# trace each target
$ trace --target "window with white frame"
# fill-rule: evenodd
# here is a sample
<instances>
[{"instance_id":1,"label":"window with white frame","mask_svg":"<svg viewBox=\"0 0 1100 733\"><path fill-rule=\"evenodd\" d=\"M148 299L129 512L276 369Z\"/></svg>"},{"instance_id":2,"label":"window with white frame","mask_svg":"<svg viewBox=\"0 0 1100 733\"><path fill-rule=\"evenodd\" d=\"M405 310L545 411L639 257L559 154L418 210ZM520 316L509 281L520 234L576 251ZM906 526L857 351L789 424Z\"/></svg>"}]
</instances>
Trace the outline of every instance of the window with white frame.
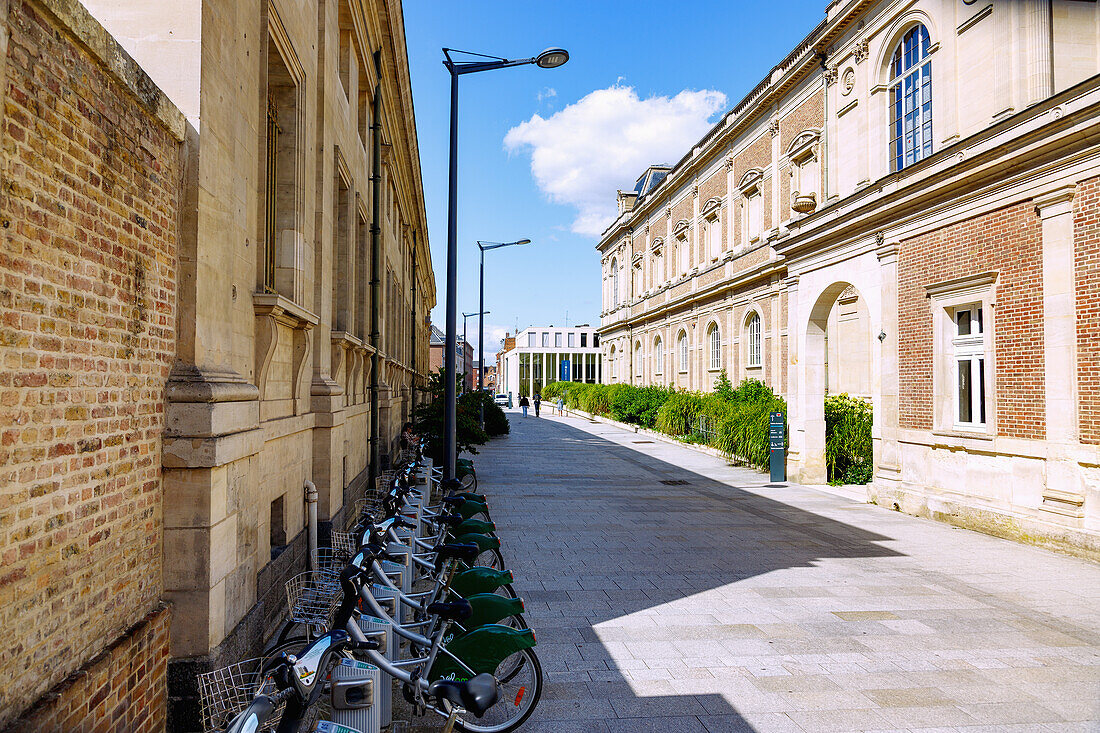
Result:
<instances>
[{"instance_id":1,"label":"window with white frame","mask_svg":"<svg viewBox=\"0 0 1100 733\"><path fill-rule=\"evenodd\" d=\"M575 347L575 339L576 333L567 333L567 347L571 348Z\"/></svg>"},{"instance_id":2,"label":"window with white frame","mask_svg":"<svg viewBox=\"0 0 1100 733\"><path fill-rule=\"evenodd\" d=\"M688 340L685 332L681 331L678 338L678 342L677 346L679 358L679 372L686 373L688 369Z\"/></svg>"},{"instance_id":3,"label":"window with white frame","mask_svg":"<svg viewBox=\"0 0 1100 733\"><path fill-rule=\"evenodd\" d=\"M536 334L533 332L529 332L527 335L527 347L534 347L536 344Z\"/></svg>"},{"instance_id":4,"label":"window with white frame","mask_svg":"<svg viewBox=\"0 0 1100 733\"><path fill-rule=\"evenodd\" d=\"M549 347L550 343L549 338L549 332L542 332L541 343L542 347Z\"/></svg>"},{"instance_id":5,"label":"window with white frame","mask_svg":"<svg viewBox=\"0 0 1100 733\"><path fill-rule=\"evenodd\" d=\"M899 170L931 155L932 149L931 62L929 56L931 52L929 35L925 26L917 24L906 33L895 51L891 66L892 123L891 130L891 154L893 171Z\"/></svg>"},{"instance_id":6,"label":"window with white frame","mask_svg":"<svg viewBox=\"0 0 1100 733\"><path fill-rule=\"evenodd\" d=\"M677 269L679 274L686 274L688 270L689 255L689 247L686 234L682 234L677 236L675 244L677 264Z\"/></svg>"},{"instance_id":7,"label":"window with white frame","mask_svg":"<svg viewBox=\"0 0 1100 733\"><path fill-rule=\"evenodd\" d=\"M653 371L655 375L659 375L663 374L663 352L661 339L658 335L654 341L653 352Z\"/></svg>"},{"instance_id":8,"label":"window with white frame","mask_svg":"<svg viewBox=\"0 0 1100 733\"><path fill-rule=\"evenodd\" d=\"M966 430L985 427L987 410L986 377L985 320L981 302L954 307L952 311L952 343L955 396L955 426Z\"/></svg>"},{"instance_id":9,"label":"window with white frame","mask_svg":"<svg viewBox=\"0 0 1100 733\"><path fill-rule=\"evenodd\" d=\"M562 332L554 332L554 346L559 349L562 345Z\"/></svg>"},{"instance_id":10,"label":"window with white frame","mask_svg":"<svg viewBox=\"0 0 1100 733\"><path fill-rule=\"evenodd\" d=\"M716 213L704 220L704 227L707 257L712 260L717 259L721 253L721 227L717 213Z\"/></svg>"},{"instance_id":11,"label":"window with white frame","mask_svg":"<svg viewBox=\"0 0 1100 733\"><path fill-rule=\"evenodd\" d=\"M763 228L763 200L761 192L759 188L754 188L747 192L745 205L746 213L746 240L750 242L758 240L762 234Z\"/></svg>"},{"instance_id":12,"label":"window with white frame","mask_svg":"<svg viewBox=\"0 0 1100 733\"><path fill-rule=\"evenodd\" d=\"M653 279L652 281L655 287L660 285L664 282L663 265L663 252L660 250L656 250L653 259Z\"/></svg>"},{"instance_id":13,"label":"window with white frame","mask_svg":"<svg viewBox=\"0 0 1100 733\"><path fill-rule=\"evenodd\" d=\"M635 377L640 378L642 377L643 369L643 363L642 346L640 341L635 343L634 350L634 367Z\"/></svg>"},{"instance_id":14,"label":"window with white frame","mask_svg":"<svg viewBox=\"0 0 1100 733\"><path fill-rule=\"evenodd\" d=\"M612 380L617 379L617 372L616 349L614 345L610 349L610 354L609 358L610 366L610 375Z\"/></svg>"},{"instance_id":15,"label":"window with white frame","mask_svg":"<svg viewBox=\"0 0 1100 733\"><path fill-rule=\"evenodd\" d=\"M620 301L619 276L619 270L618 263L616 258L612 258L610 265L610 277L611 299L611 304L612 308L617 308Z\"/></svg>"},{"instance_id":16,"label":"window with white frame","mask_svg":"<svg viewBox=\"0 0 1100 733\"><path fill-rule=\"evenodd\" d=\"M721 368L721 342L720 331L717 325L712 323L708 332L709 358L709 370L717 370Z\"/></svg>"},{"instance_id":17,"label":"window with white frame","mask_svg":"<svg viewBox=\"0 0 1100 733\"><path fill-rule=\"evenodd\" d=\"M746 324L747 346L746 365L751 368L756 368L761 366L762 362L762 336L761 319L757 313L752 313L749 317Z\"/></svg>"}]
</instances>

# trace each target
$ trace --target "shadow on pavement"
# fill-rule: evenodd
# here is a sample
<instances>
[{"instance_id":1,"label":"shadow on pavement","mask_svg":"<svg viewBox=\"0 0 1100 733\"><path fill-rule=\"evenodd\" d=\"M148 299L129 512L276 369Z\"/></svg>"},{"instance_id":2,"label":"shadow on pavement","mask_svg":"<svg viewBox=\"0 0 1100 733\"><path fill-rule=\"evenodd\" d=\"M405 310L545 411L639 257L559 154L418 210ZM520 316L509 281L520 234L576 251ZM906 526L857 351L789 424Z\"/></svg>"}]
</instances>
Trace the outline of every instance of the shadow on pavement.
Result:
<instances>
[{"instance_id":1,"label":"shadow on pavement","mask_svg":"<svg viewBox=\"0 0 1100 733\"><path fill-rule=\"evenodd\" d=\"M827 654L858 650L835 637L806 638L805 629L771 611L769 597L791 598L790 580L769 586L763 576L773 571L810 567L833 558L869 558L899 555L877 543L891 539L720 482L569 425L568 421L524 418L511 413L512 435L489 444L478 457L479 489L488 495L506 558L539 640L537 650L549 683L535 716L522 730L560 733L638 731L756 731L769 715L768 693L748 678L787 673L767 666L779 654ZM766 475L745 473L752 486L769 491ZM729 585L756 578L749 588Z\"/></svg>"}]
</instances>

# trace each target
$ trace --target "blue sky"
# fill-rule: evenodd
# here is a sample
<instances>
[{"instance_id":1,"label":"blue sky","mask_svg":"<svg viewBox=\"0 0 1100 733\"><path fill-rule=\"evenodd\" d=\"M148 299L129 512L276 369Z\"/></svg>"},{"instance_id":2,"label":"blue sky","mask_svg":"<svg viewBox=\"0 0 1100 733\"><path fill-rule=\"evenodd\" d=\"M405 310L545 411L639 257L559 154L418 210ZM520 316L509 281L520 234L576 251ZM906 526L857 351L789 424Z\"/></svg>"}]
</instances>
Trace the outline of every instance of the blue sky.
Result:
<instances>
[{"instance_id":1,"label":"blue sky","mask_svg":"<svg viewBox=\"0 0 1100 733\"><path fill-rule=\"evenodd\" d=\"M533 56L548 46L566 47L572 59L559 69L545 70L531 65L464 76L460 80L459 167L459 311L475 312L478 305L478 239L498 242L530 237L534 244L488 253L486 263L486 353L495 352L502 331L534 325L598 324L600 305L598 234L615 208L615 188L630 188L649 162L676 162L725 110L737 102L824 17L824 0L786 0L780 3L730 2L514 2L405 0L404 13L438 303L432 321L444 327L449 77L441 63L443 46L514 58ZM476 318L470 318L468 338L476 346Z\"/></svg>"}]
</instances>

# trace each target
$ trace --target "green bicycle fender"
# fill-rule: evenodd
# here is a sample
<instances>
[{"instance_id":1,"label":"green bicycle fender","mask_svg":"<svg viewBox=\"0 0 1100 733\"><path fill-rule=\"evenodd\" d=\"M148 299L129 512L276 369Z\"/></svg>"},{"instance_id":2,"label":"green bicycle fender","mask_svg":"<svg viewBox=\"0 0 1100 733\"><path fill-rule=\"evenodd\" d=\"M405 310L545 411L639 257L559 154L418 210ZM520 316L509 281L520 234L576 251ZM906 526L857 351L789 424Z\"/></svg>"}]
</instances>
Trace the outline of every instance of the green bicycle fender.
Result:
<instances>
[{"instance_id":1,"label":"green bicycle fender","mask_svg":"<svg viewBox=\"0 0 1100 733\"><path fill-rule=\"evenodd\" d=\"M490 593L502 586L510 584L515 580L511 571L500 570L484 567L473 567L454 576L451 581L449 590L463 598L473 595L483 593Z\"/></svg>"},{"instance_id":2,"label":"green bicycle fender","mask_svg":"<svg viewBox=\"0 0 1100 733\"><path fill-rule=\"evenodd\" d=\"M485 495L474 492L460 492L451 494L453 496L481 503L487 505L487 498Z\"/></svg>"},{"instance_id":3,"label":"green bicycle fender","mask_svg":"<svg viewBox=\"0 0 1100 733\"><path fill-rule=\"evenodd\" d=\"M490 516L486 505L483 503L467 500L457 507L457 512L465 521L478 514L483 513L487 516Z\"/></svg>"},{"instance_id":4,"label":"green bicycle fender","mask_svg":"<svg viewBox=\"0 0 1100 733\"><path fill-rule=\"evenodd\" d=\"M495 523L491 522L471 519L467 519L450 530L451 535L458 536L470 533L489 534L495 532L496 527Z\"/></svg>"},{"instance_id":5,"label":"green bicycle fender","mask_svg":"<svg viewBox=\"0 0 1100 733\"><path fill-rule=\"evenodd\" d=\"M454 538L453 542L457 544L476 544L481 552L493 549L497 549L501 546L498 538L476 533L468 533Z\"/></svg>"},{"instance_id":6,"label":"green bicycle fender","mask_svg":"<svg viewBox=\"0 0 1100 733\"><path fill-rule=\"evenodd\" d=\"M461 660L476 673L494 673L501 662L509 656L521 650L534 647L536 643L534 632L530 629L520 630L496 624L482 626L445 643L447 650ZM470 674L447 655L439 655L429 671L428 680L444 678L460 681L470 679Z\"/></svg>"},{"instance_id":7,"label":"green bicycle fender","mask_svg":"<svg viewBox=\"0 0 1100 733\"><path fill-rule=\"evenodd\" d=\"M469 619L462 621L461 625L469 632L476 628L496 623L510 616L523 613L524 605L521 598L512 598L490 593L483 593L466 597L465 600L471 604L473 611Z\"/></svg>"}]
</instances>

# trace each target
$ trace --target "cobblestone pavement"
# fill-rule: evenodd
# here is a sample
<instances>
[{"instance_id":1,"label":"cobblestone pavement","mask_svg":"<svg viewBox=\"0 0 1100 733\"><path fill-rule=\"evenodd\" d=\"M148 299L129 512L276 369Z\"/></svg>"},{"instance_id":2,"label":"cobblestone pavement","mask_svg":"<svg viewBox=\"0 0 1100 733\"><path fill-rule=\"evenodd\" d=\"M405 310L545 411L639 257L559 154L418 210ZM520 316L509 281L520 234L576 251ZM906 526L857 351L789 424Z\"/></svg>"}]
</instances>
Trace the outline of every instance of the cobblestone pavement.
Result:
<instances>
[{"instance_id":1,"label":"cobblestone pavement","mask_svg":"<svg viewBox=\"0 0 1100 733\"><path fill-rule=\"evenodd\" d=\"M680 446L578 418L525 418L511 412L512 434L485 447L476 459L478 473L536 637L549 685L534 717L522 730L550 733L664 731L1098 731L1100 725L1100 567L1091 563L905 515L804 487L768 484L766 476Z\"/></svg>"}]
</instances>

